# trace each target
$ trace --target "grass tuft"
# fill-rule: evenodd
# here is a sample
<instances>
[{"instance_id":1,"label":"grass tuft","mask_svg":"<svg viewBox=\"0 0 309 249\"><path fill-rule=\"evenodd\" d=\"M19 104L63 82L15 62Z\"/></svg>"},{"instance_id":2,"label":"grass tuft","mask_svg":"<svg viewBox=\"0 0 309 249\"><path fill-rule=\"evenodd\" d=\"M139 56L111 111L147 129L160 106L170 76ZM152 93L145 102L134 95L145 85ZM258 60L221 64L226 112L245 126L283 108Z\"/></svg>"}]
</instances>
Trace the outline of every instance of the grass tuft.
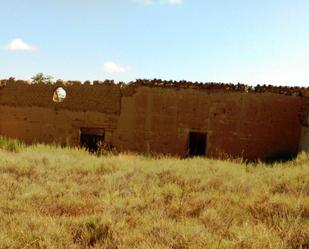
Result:
<instances>
[{"instance_id":1,"label":"grass tuft","mask_svg":"<svg viewBox=\"0 0 309 249\"><path fill-rule=\"evenodd\" d=\"M3 136L0 136L0 149L5 150L11 152L19 152L24 146L25 145L18 140L14 139L10 139Z\"/></svg>"}]
</instances>

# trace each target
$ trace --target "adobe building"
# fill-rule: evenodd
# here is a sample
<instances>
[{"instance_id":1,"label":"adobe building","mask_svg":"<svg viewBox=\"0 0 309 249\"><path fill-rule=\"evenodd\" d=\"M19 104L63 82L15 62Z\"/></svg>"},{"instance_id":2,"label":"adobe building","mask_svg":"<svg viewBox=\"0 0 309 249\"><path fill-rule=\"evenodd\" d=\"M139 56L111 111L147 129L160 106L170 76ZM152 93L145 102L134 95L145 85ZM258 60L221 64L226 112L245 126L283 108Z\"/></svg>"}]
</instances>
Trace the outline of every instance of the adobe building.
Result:
<instances>
[{"instance_id":1,"label":"adobe building","mask_svg":"<svg viewBox=\"0 0 309 249\"><path fill-rule=\"evenodd\" d=\"M25 81L16 81L12 79L0 81L0 135L19 139L27 143L55 143L84 146L91 150L96 150L97 142L101 141L114 147L120 151L134 151L144 153L159 153L177 155L183 157L195 155L211 157L222 157L227 156L266 160L268 159L294 156L301 150L309 151L308 108L308 90L303 88L295 88L264 86L251 87L240 85L207 83L207 84L154 80L139 80L126 84L115 84L111 81L87 83L58 81L54 84L31 84ZM66 96L59 96L64 89Z\"/></svg>"}]
</instances>

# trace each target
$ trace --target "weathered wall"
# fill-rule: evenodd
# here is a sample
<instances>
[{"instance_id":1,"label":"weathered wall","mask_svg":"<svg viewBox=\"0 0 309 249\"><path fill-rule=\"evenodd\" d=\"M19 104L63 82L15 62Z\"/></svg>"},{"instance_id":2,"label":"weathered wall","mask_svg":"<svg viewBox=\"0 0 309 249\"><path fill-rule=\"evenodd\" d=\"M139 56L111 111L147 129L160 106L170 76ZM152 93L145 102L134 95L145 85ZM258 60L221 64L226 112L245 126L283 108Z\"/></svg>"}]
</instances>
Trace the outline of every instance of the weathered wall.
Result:
<instances>
[{"instance_id":1,"label":"weathered wall","mask_svg":"<svg viewBox=\"0 0 309 249\"><path fill-rule=\"evenodd\" d=\"M166 153L174 155L187 156L188 135L190 131L207 132L207 156L217 157L226 154L253 159L260 158L264 159L279 153L286 153L295 154L300 149L299 145L303 143L300 139L302 127L299 118L303 105L302 89L275 88L262 86L253 89L243 85L209 84L193 84L169 82L152 82L138 81L129 85L115 85L107 82L93 85L74 83L41 84L31 85L25 82L1 81L0 94L0 134L21 139L29 143L34 142L55 142L75 144L79 143L80 128L84 127L95 128L101 128L105 130L105 141L115 146L120 150L130 150L144 152ZM59 86L63 87L67 94L65 101L56 104L52 100L54 90Z\"/></svg>"},{"instance_id":2,"label":"weathered wall","mask_svg":"<svg viewBox=\"0 0 309 249\"><path fill-rule=\"evenodd\" d=\"M110 84L83 85L79 84L64 84L59 83L54 85L48 84L42 84L30 85L24 82L9 82L0 89L0 115L1 119L0 126L0 133L12 137L21 139L26 142L42 142L49 143L53 142L79 144L79 131L81 127L86 127L101 128L105 129L105 138L107 142L110 142L112 134L116 127L118 118L120 113L121 95L118 85ZM58 103L52 101L54 91L58 87L62 87L66 90L67 96L64 102Z\"/></svg>"},{"instance_id":3,"label":"weathered wall","mask_svg":"<svg viewBox=\"0 0 309 249\"><path fill-rule=\"evenodd\" d=\"M131 96L123 96L122 101L122 114L119 119L118 126L113 136L113 141L118 148L165 153L187 155L188 131L207 132L207 155L217 157L223 153L250 158L265 158L280 153L297 153L300 133L300 125L298 117L302 105L301 98L294 96L288 96L271 93L218 92L213 92L191 89L173 89L141 87L136 89L136 93Z\"/></svg>"},{"instance_id":4,"label":"weathered wall","mask_svg":"<svg viewBox=\"0 0 309 249\"><path fill-rule=\"evenodd\" d=\"M56 108L61 109L65 109L73 111L94 111L114 115L119 115L120 111L120 101L121 93L118 85L106 83L102 83L93 85L87 84L70 83L62 84L64 83L48 84L29 84L23 81L9 81L1 88L0 105L17 106L15 107L34 106L54 109ZM52 101L53 93L58 87L62 87L66 90L67 96L64 102L59 103L55 103Z\"/></svg>"},{"instance_id":5,"label":"weathered wall","mask_svg":"<svg viewBox=\"0 0 309 249\"><path fill-rule=\"evenodd\" d=\"M307 127L303 127L301 131L300 147L300 151L302 151L309 152L309 128Z\"/></svg>"},{"instance_id":6,"label":"weathered wall","mask_svg":"<svg viewBox=\"0 0 309 249\"><path fill-rule=\"evenodd\" d=\"M309 152L309 92L304 92L304 96L301 114L300 117L301 125L302 125L300 142L300 146L299 150L302 151Z\"/></svg>"}]
</instances>

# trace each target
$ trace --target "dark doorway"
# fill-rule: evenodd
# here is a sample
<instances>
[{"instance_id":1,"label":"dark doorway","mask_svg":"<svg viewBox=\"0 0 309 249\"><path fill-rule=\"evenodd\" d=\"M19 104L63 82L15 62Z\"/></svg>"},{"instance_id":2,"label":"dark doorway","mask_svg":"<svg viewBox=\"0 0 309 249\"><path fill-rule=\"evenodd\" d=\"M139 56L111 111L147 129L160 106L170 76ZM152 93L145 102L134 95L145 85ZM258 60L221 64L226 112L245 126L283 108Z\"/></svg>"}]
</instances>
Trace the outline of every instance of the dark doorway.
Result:
<instances>
[{"instance_id":1,"label":"dark doorway","mask_svg":"<svg viewBox=\"0 0 309 249\"><path fill-rule=\"evenodd\" d=\"M93 152L93 153L98 151L100 144L104 142L104 137L105 133L103 129L87 128L81 128L80 131L80 145L88 150L88 151Z\"/></svg>"},{"instance_id":2,"label":"dark doorway","mask_svg":"<svg viewBox=\"0 0 309 249\"><path fill-rule=\"evenodd\" d=\"M204 156L206 155L207 143L207 137L206 133L194 132L190 132L189 135L189 149L188 147L189 152L189 156Z\"/></svg>"}]
</instances>

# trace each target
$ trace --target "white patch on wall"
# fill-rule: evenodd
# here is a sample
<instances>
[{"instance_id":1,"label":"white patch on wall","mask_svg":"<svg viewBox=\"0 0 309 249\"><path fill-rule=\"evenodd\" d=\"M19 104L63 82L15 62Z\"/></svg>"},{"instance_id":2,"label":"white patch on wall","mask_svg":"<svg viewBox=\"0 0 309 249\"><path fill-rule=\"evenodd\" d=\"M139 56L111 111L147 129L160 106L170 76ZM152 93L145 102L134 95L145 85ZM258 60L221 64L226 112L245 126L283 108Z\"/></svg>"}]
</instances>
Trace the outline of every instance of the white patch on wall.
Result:
<instances>
[{"instance_id":1,"label":"white patch on wall","mask_svg":"<svg viewBox=\"0 0 309 249\"><path fill-rule=\"evenodd\" d=\"M63 102L65 100L66 96L66 92L62 87L58 87L54 92L53 97L53 101L59 103L59 102Z\"/></svg>"}]
</instances>

